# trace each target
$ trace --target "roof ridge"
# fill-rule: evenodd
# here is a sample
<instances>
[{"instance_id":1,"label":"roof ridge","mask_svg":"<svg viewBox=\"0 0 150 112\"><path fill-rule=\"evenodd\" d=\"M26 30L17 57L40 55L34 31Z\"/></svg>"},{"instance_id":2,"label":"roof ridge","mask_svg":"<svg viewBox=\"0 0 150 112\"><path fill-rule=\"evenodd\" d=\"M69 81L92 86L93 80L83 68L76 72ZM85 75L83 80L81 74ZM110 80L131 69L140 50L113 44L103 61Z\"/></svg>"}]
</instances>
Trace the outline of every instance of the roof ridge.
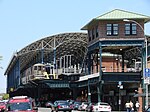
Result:
<instances>
[{"instance_id":1,"label":"roof ridge","mask_svg":"<svg viewBox=\"0 0 150 112\"><path fill-rule=\"evenodd\" d=\"M125 12L134 14L143 16L150 17L150 16L145 15L140 13L133 12L125 10L117 9L118 10Z\"/></svg>"},{"instance_id":2,"label":"roof ridge","mask_svg":"<svg viewBox=\"0 0 150 112\"><path fill-rule=\"evenodd\" d=\"M120 9L114 9L101 15L96 17L97 18L93 18L95 19L99 18L110 13L114 12L115 11L119 11L129 13L138 15L143 16L150 18L150 16L149 16L142 14L129 11Z\"/></svg>"},{"instance_id":3,"label":"roof ridge","mask_svg":"<svg viewBox=\"0 0 150 112\"><path fill-rule=\"evenodd\" d=\"M121 9L114 9L101 15L94 18L88 23L83 27L80 29L85 30L89 27L88 26L92 25L93 22L101 20L116 20L131 19L136 19L134 20L140 19L144 21L144 23L150 22L150 16L149 16L142 14L128 11Z\"/></svg>"}]
</instances>

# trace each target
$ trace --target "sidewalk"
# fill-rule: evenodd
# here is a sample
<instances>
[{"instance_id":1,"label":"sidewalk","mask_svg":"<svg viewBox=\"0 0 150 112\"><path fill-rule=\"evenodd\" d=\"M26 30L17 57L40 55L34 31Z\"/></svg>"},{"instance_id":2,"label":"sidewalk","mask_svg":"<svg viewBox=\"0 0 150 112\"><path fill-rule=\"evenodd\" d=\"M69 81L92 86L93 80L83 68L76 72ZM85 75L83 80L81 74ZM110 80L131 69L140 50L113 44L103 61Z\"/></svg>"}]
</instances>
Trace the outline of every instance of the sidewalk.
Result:
<instances>
[{"instance_id":1,"label":"sidewalk","mask_svg":"<svg viewBox=\"0 0 150 112\"><path fill-rule=\"evenodd\" d=\"M114 112L128 112L126 111L111 111Z\"/></svg>"},{"instance_id":2,"label":"sidewalk","mask_svg":"<svg viewBox=\"0 0 150 112\"><path fill-rule=\"evenodd\" d=\"M110 111L113 112L128 112L126 111ZM136 112L138 111L133 111Z\"/></svg>"}]
</instances>

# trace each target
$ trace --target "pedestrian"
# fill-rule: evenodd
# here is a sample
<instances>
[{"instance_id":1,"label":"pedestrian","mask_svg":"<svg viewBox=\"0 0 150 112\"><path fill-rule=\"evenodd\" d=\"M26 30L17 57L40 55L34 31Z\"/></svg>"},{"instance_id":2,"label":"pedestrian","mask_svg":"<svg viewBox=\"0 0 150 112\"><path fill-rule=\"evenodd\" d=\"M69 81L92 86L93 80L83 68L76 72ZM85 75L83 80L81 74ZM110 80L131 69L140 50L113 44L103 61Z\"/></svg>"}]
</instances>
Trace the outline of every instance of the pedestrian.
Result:
<instances>
[{"instance_id":1,"label":"pedestrian","mask_svg":"<svg viewBox=\"0 0 150 112\"><path fill-rule=\"evenodd\" d=\"M130 106L130 112L134 112L134 108L132 107L134 106L132 101L131 100L129 104Z\"/></svg>"},{"instance_id":2,"label":"pedestrian","mask_svg":"<svg viewBox=\"0 0 150 112\"><path fill-rule=\"evenodd\" d=\"M127 101L125 105L125 106L127 110L127 112L130 112L131 110L130 103Z\"/></svg>"},{"instance_id":3,"label":"pedestrian","mask_svg":"<svg viewBox=\"0 0 150 112\"><path fill-rule=\"evenodd\" d=\"M139 109L140 105L138 101L136 101L136 104L135 104L137 112L139 111Z\"/></svg>"}]
</instances>

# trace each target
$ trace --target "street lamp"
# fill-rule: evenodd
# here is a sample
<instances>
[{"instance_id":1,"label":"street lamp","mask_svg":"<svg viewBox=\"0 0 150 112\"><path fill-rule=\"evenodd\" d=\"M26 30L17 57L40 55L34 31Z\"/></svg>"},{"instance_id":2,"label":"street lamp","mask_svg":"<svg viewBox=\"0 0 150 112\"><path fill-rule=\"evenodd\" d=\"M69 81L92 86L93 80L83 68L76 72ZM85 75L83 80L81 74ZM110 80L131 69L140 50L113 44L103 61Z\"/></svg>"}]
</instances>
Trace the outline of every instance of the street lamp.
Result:
<instances>
[{"instance_id":1,"label":"street lamp","mask_svg":"<svg viewBox=\"0 0 150 112\"><path fill-rule=\"evenodd\" d=\"M145 53L146 57L145 62L146 63L145 68L147 68L147 37L146 39L144 28L141 26L142 25L137 22L133 20L124 19L123 21L128 22L133 22L137 24L142 30L144 32L145 42Z\"/></svg>"},{"instance_id":2,"label":"street lamp","mask_svg":"<svg viewBox=\"0 0 150 112\"><path fill-rule=\"evenodd\" d=\"M144 34L144 39L145 37L144 41L145 39L145 66L143 68L143 72L146 68L147 70L147 38L146 38L144 29L141 24L140 24L136 21L127 19L123 19L124 22L132 22L137 24L142 30ZM148 83L146 83L146 109L148 106ZM144 71L143 73L143 79L144 77Z\"/></svg>"}]
</instances>

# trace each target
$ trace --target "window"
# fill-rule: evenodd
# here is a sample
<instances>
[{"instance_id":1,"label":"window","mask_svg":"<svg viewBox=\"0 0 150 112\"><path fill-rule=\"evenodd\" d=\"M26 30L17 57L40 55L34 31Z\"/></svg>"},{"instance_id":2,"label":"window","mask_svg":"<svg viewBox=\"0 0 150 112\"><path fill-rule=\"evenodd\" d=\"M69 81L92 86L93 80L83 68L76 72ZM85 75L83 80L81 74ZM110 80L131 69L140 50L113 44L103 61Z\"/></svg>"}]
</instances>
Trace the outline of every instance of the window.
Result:
<instances>
[{"instance_id":1,"label":"window","mask_svg":"<svg viewBox=\"0 0 150 112\"><path fill-rule=\"evenodd\" d=\"M136 35L137 33L136 29L137 31L136 24L134 23L127 23L129 24L125 24L125 35Z\"/></svg>"},{"instance_id":2,"label":"window","mask_svg":"<svg viewBox=\"0 0 150 112\"><path fill-rule=\"evenodd\" d=\"M95 36L94 27L92 30L92 40L94 40Z\"/></svg>"},{"instance_id":3,"label":"window","mask_svg":"<svg viewBox=\"0 0 150 112\"><path fill-rule=\"evenodd\" d=\"M125 33L126 35L130 35L130 24L125 24Z\"/></svg>"},{"instance_id":4,"label":"window","mask_svg":"<svg viewBox=\"0 0 150 112\"><path fill-rule=\"evenodd\" d=\"M107 36L113 36L111 35L115 36L118 35L118 24L107 24Z\"/></svg>"},{"instance_id":5,"label":"window","mask_svg":"<svg viewBox=\"0 0 150 112\"><path fill-rule=\"evenodd\" d=\"M91 30L89 30L88 33L89 43L91 40Z\"/></svg>"},{"instance_id":6,"label":"window","mask_svg":"<svg viewBox=\"0 0 150 112\"><path fill-rule=\"evenodd\" d=\"M98 28L98 26L96 26L96 37L99 37Z\"/></svg>"},{"instance_id":7,"label":"window","mask_svg":"<svg viewBox=\"0 0 150 112\"><path fill-rule=\"evenodd\" d=\"M9 111L12 111L19 110L17 111L21 110L19 111L31 110L31 106L30 102L18 102L14 103L8 103L9 107Z\"/></svg>"},{"instance_id":8,"label":"window","mask_svg":"<svg viewBox=\"0 0 150 112\"><path fill-rule=\"evenodd\" d=\"M112 35L112 31L110 30L112 30L111 26L112 28L111 24L107 24L107 35Z\"/></svg>"},{"instance_id":9,"label":"window","mask_svg":"<svg viewBox=\"0 0 150 112\"><path fill-rule=\"evenodd\" d=\"M132 24L132 34L135 35L137 34L136 29L136 24Z\"/></svg>"},{"instance_id":10,"label":"window","mask_svg":"<svg viewBox=\"0 0 150 112\"><path fill-rule=\"evenodd\" d=\"M38 66L38 70L42 70L42 66Z\"/></svg>"},{"instance_id":11,"label":"window","mask_svg":"<svg viewBox=\"0 0 150 112\"><path fill-rule=\"evenodd\" d=\"M34 70L37 70L37 66L34 66Z\"/></svg>"},{"instance_id":12,"label":"window","mask_svg":"<svg viewBox=\"0 0 150 112\"><path fill-rule=\"evenodd\" d=\"M118 35L118 24L113 24L113 35Z\"/></svg>"}]
</instances>

